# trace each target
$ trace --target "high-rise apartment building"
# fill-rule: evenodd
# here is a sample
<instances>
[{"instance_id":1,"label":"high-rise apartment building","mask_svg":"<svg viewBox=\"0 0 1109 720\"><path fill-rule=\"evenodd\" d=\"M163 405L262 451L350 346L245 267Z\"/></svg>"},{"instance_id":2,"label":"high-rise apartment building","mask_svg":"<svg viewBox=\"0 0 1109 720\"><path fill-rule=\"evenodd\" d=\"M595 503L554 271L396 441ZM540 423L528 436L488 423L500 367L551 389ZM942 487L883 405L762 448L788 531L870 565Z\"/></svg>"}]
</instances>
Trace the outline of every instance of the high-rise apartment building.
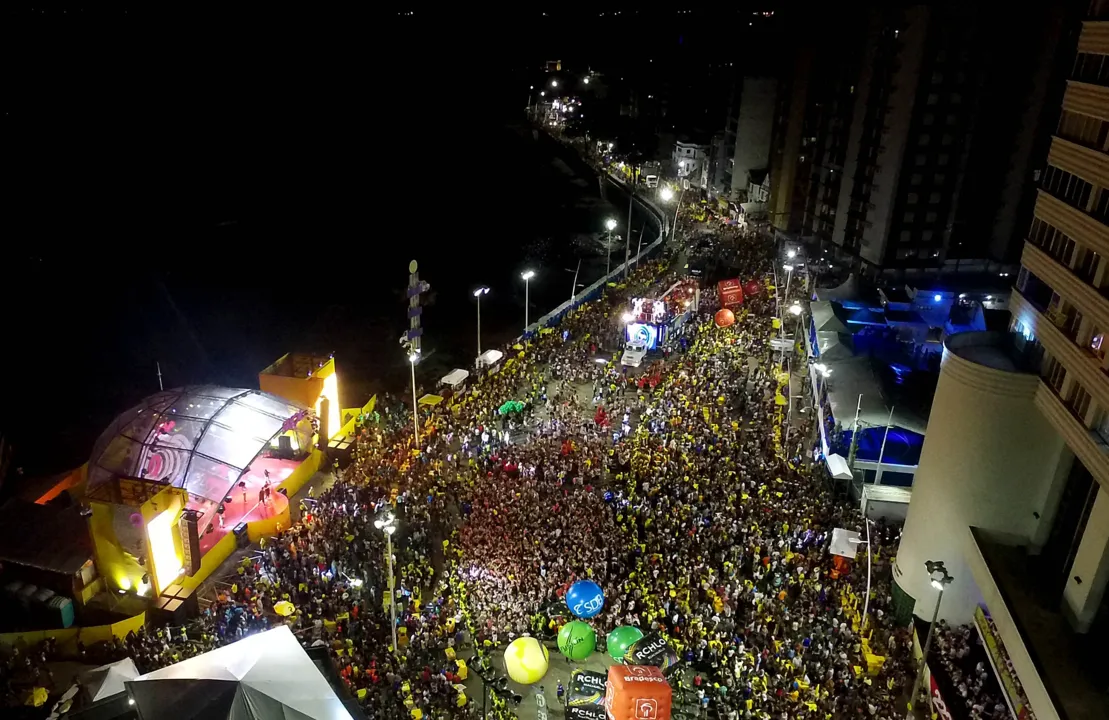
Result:
<instances>
[{"instance_id":1,"label":"high-rise apartment building","mask_svg":"<svg viewBox=\"0 0 1109 720\"><path fill-rule=\"evenodd\" d=\"M998 13L989 3L964 3L877 3L857 26L858 41L822 48L805 67L810 79L793 87L808 87L794 192L803 196L770 201L779 214L790 210L790 231L817 238L863 274L890 279L923 280L947 273L1010 272L1019 254L1019 234L1034 191L1037 138L1054 117L1052 63L1063 28L1064 11L1051 2L1031 6L1018 13ZM781 185L780 195L790 194L789 185ZM805 208L799 220L792 208Z\"/></svg>"},{"instance_id":2,"label":"high-rise apartment building","mask_svg":"<svg viewBox=\"0 0 1109 720\"><path fill-rule=\"evenodd\" d=\"M1109 636L1109 354L1105 336L1109 329L1109 1L1093 3L1086 21L1065 22L1060 59L1069 69L1056 125L1046 133L1046 160L1039 161L1032 217L1025 227L1021 267L1010 301L1010 334L968 333L947 337L941 373L895 569L897 601L913 604L916 616L929 619L939 603L939 616L955 623L976 621L1004 650L1014 712L1022 704L1038 718L1104 717L1109 671L1103 652ZM926 562L943 561L953 580L946 586Z\"/></svg>"}]
</instances>

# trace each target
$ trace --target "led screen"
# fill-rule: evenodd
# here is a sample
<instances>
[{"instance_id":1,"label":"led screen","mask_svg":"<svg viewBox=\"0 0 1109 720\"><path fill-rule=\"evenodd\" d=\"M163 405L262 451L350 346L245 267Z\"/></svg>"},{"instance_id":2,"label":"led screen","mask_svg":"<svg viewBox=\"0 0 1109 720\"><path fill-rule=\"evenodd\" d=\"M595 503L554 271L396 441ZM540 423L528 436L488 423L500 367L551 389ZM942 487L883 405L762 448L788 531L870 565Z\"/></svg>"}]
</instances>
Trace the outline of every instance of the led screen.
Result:
<instances>
[{"instance_id":1,"label":"led screen","mask_svg":"<svg viewBox=\"0 0 1109 720\"><path fill-rule=\"evenodd\" d=\"M648 350L656 350L661 335L659 327L655 325L643 323L629 323L626 327L626 337L629 342L634 341L639 341L645 343Z\"/></svg>"}]
</instances>

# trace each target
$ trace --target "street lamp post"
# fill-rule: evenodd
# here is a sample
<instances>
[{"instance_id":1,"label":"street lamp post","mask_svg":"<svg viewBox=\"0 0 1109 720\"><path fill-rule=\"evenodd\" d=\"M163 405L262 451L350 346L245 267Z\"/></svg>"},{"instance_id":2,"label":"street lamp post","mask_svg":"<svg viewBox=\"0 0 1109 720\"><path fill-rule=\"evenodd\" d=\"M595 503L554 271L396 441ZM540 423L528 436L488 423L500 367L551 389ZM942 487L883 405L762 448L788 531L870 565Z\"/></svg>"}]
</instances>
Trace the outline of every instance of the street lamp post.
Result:
<instances>
[{"instance_id":1,"label":"street lamp post","mask_svg":"<svg viewBox=\"0 0 1109 720\"><path fill-rule=\"evenodd\" d=\"M414 352L409 355L409 360L411 368L412 391L413 409L414 439L414 447L418 449L420 441L419 438L418 415L418 406L415 373L415 366L420 357L418 352Z\"/></svg>"},{"instance_id":2,"label":"street lamp post","mask_svg":"<svg viewBox=\"0 0 1109 720\"><path fill-rule=\"evenodd\" d=\"M396 529L395 518L390 512L384 516L374 522L376 528L383 531L387 540L387 569L389 576L387 585L389 593L391 620L391 636L393 653L395 657L400 656L397 641L395 597L395 583L393 553L391 538Z\"/></svg>"},{"instance_id":3,"label":"street lamp post","mask_svg":"<svg viewBox=\"0 0 1109 720\"><path fill-rule=\"evenodd\" d=\"M529 281L535 274L535 272L531 270L526 270L521 276L525 283L525 326L524 331L526 331L529 325Z\"/></svg>"},{"instance_id":4,"label":"street lamp post","mask_svg":"<svg viewBox=\"0 0 1109 720\"><path fill-rule=\"evenodd\" d=\"M480 301L482 296L488 293L490 289L487 287L480 287L473 292L473 294L477 300L477 356L481 356L481 331L480 308Z\"/></svg>"},{"instance_id":5,"label":"street lamp post","mask_svg":"<svg viewBox=\"0 0 1109 720\"><path fill-rule=\"evenodd\" d=\"M860 632L865 632L866 625L868 621L868 611L871 589L871 579L872 561L870 527L870 522L869 518L864 517L864 521L866 528L866 540L852 539L853 544L865 544L867 547L867 579L866 590L864 598L864 605L863 618Z\"/></svg>"},{"instance_id":6,"label":"street lamp post","mask_svg":"<svg viewBox=\"0 0 1109 720\"><path fill-rule=\"evenodd\" d=\"M784 295L780 297L778 305L780 309L783 298L788 303L788 295L792 272L795 266L786 264L782 267L787 271L787 281ZM784 362L785 356L784 330L785 326L785 320L784 316L779 310L780 320L780 340L782 345L781 350L780 363Z\"/></svg>"},{"instance_id":7,"label":"street lamp post","mask_svg":"<svg viewBox=\"0 0 1109 720\"><path fill-rule=\"evenodd\" d=\"M606 265L605 282L607 283L610 272L611 254L611 249L610 245L612 232L617 227L617 221L613 218L610 217L605 220L606 234L605 242L606 258Z\"/></svg>"},{"instance_id":8,"label":"street lamp post","mask_svg":"<svg viewBox=\"0 0 1109 720\"><path fill-rule=\"evenodd\" d=\"M945 587L951 583L954 578L950 576L942 561L926 561L925 565L927 571L931 577L931 585L939 591L932 619L922 653L921 663L917 670L912 691L909 697L907 720L913 720L915 716L913 709L913 705L920 691L923 679L923 674L935 629Z\"/></svg>"}]
</instances>

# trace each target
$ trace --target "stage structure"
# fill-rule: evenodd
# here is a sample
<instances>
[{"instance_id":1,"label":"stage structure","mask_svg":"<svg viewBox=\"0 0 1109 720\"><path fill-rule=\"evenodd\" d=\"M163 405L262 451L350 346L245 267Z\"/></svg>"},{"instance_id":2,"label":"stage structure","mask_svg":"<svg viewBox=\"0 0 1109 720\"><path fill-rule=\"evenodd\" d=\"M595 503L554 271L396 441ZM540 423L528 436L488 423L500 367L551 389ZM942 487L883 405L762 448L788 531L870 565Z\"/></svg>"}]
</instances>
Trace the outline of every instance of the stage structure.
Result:
<instances>
[{"instance_id":1,"label":"stage structure","mask_svg":"<svg viewBox=\"0 0 1109 720\"><path fill-rule=\"evenodd\" d=\"M238 527L258 526L252 534L271 534L289 525L288 499L277 490L300 473L305 458L319 462L313 450L315 419L309 410L264 392L209 386L198 386L157 393L118 417L96 442L88 467L87 505L97 567L109 590L155 597L186 577L200 572L208 552ZM293 450L286 458L283 447Z\"/></svg>"}]
</instances>

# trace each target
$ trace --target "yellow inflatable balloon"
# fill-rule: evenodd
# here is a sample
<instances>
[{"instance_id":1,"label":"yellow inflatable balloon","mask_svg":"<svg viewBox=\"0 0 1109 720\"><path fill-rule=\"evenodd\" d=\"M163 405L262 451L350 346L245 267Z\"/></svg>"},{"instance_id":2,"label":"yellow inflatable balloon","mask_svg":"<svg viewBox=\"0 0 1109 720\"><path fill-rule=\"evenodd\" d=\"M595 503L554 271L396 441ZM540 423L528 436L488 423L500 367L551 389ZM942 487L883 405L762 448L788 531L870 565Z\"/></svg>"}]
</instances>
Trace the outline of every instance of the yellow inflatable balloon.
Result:
<instances>
[{"instance_id":1,"label":"yellow inflatable balloon","mask_svg":"<svg viewBox=\"0 0 1109 720\"><path fill-rule=\"evenodd\" d=\"M510 643L504 652L505 667L510 678L519 684L530 685L535 683L542 679L548 669L549 661L549 651L538 640L532 637L521 637Z\"/></svg>"}]
</instances>

